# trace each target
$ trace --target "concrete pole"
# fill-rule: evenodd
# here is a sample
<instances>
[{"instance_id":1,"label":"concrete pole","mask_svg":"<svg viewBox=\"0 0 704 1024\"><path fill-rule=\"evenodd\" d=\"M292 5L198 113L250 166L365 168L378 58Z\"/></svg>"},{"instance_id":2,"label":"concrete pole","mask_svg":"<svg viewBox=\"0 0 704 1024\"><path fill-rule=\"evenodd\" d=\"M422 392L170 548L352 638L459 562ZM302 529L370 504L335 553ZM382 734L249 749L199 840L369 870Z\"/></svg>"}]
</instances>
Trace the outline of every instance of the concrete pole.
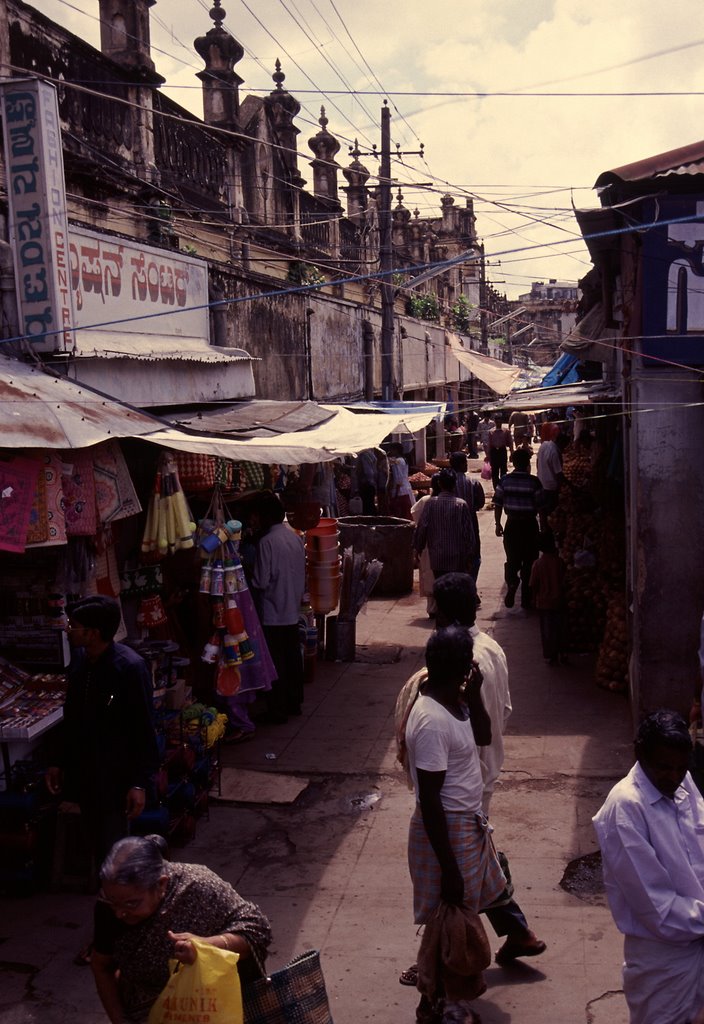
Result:
<instances>
[{"instance_id":1,"label":"concrete pole","mask_svg":"<svg viewBox=\"0 0 704 1024\"><path fill-rule=\"evenodd\" d=\"M393 346L394 324L394 286L391 279L392 261L391 206L390 110L385 100L381 113L381 142L379 196L380 250L380 269L383 275L381 282L382 315L381 334L381 382L382 400L389 402L393 400Z\"/></svg>"}]
</instances>

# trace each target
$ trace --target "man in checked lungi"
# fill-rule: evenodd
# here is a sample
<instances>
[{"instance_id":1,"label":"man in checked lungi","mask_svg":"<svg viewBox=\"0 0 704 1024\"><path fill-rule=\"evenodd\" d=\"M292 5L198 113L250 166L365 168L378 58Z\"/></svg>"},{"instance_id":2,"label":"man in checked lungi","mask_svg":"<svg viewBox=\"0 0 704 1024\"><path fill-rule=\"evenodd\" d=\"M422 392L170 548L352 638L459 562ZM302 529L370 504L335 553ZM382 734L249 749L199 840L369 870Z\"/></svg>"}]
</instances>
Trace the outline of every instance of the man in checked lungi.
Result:
<instances>
[{"instance_id":1,"label":"man in checked lungi","mask_svg":"<svg viewBox=\"0 0 704 1024\"><path fill-rule=\"evenodd\" d=\"M430 637L426 649L427 678L407 720L405 738L417 804L409 828L409 864L414 890L414 921L425 925L441 902L478 910L496 900L505 890L506 882L491 841L489 822L481 810L483 785L477 743L485 746L491 743L491 723L481 698L481 674L467 672L472 663L472 638L466 627L452 626L439 629ZM424 994L416 1010L417 1024L472 1024L478 1019L470 1005L486 988L481 974L442 976L440 988L433 999Z\"/></svg>"}]
</instances>

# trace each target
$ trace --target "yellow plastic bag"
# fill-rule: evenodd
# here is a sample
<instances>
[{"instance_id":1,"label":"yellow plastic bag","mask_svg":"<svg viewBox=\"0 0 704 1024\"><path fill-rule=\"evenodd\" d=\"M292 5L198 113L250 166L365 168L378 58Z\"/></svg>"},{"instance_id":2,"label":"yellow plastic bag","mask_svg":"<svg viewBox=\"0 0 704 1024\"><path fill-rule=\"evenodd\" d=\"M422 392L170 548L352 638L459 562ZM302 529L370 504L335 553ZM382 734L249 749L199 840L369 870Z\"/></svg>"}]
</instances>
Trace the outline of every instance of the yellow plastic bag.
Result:
<instances>
[{"instance_id":1,"label":"yellow plastic bag","mask_svg":"<svg viewBox=\"0 0 704 1024\"><path fill-rule=\"evenodd\" d=\"M237 966L239 954L221 949L201 941L193 940L197 955L194 965L185 965L176 960L168 961L172 972L168 982L151 1009L147 1024L243 1024L242 996Z\"/></svg>"}]
</instances>

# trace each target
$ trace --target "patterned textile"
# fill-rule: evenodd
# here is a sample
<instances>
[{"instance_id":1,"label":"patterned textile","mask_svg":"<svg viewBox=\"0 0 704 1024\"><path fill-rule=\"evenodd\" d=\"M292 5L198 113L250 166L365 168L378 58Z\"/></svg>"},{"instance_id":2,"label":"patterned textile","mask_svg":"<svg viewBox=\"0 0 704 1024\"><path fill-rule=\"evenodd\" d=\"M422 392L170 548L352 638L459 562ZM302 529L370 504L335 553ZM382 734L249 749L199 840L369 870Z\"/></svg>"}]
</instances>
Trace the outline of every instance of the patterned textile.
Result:
<instances>
[{"instance_id":1,"label":"patterned textile","mask_svg":"<svg viewBox=\"0 0 704 1024\"><path fill-rule=\"evenodd\" d=\"M169 930L207 936L228 932L243 936L250 945L254 957L240 962L242 983L258 973L257 965L263 965L271 938L269 923L259 908L241 897L228 883L204 866L178 863L168 863L163 867L169 878L167 891L157 913L137 925L124 925L118 922L108 905L100 902L96 905L94 948L100 953L113 956L120 973L120 995L126 1018L135 1021L145 1021L151 1007L169 978L169 959L172 955L173 945L167 934Z\"/></svg>"},{"instance_id":2,"label":"patterned textile","mask_svg":"<svg viewBox=\"0 0 704 1024\"><path fill-rule=\"evenodd\" d=\"M44 547L66 544L67 540L64 510L64 500L62 484L62 467L61 458L56 454L45 454L42 458L42 472L44 477L45 485L47 536L45 540L40 542L32 542L32 546Z\"/></svg>"},{"instance_id":3,"label":"patterned textile","mask_svg":"<svg viewBox=\"0 0 704 1024\"><path fill-rule=\"evenodd\" d=\"M243 991L244 1018L247 1024L333 1024L318 951L309 951L298 956L265 979L257 980Z\"/></svg>"},{"instance_id":4,"label":"patterned textile","mask_svg":"<svg viewBox=\"0 0 704 1024\"><path fill-rule=\"evenodd\" d=\"M120 446L116 440L111 440L92 449L95 481L97 510L100 521L106 523L125 518L140 512L141 507Z\"/></svg>"},{"instance_id":5,"label":"patterned textile","mask_svg":"<svg viewBox=\"0 0 704 1024\"><path fill-rule=\"evenodd\" d=\"M26 542L27 545L47 542L49 535L49 530L47 512L46 478L44 471L43 463L38 474L34 493Z\"/></svg>"},{"instance_id":6,"label":"patterned textile","mask_svg":"<svg viewBox=\"0 0 704 1024\"><path fill-rule=\"evenodd\" d=\"M173 456L175 460L181 485L184 491L203 491L212 490L215 484L216 476L216 458L210 455L185 452L174 452Z\"/></svg>"},{"instance_id":7,"label":"patterned textile","mask_svg":"<svg viewBox=\"0 0 704 1024\"><path fill-rule=\"evenodd\" d=\"M37 459L22 457L13 457L6 460L0 460L0 550L22 553L25 549L38 477L42 463Z\"/></svg>"},{"instance_id":8,"label":"patterned textile","mask_svg":"<svg viewBox=\"0 0 704 1024\"><path fill-rule=\"evenodd\" d=\"M450 842L465 884L465 903L472 909L479 911L497 899L506 888L506 880L501 870L491 839L491 827L483 813L445 812ZM409 826L408 857L414 893L414 920L416 924L425 924L440 902L441 873L439 863L430 843L423 823L419 806L416 807Z\"/></svg>"},{"instance_id":9,"label":"patterned textile","mask_svg":"<svg viewBox=\"0 0 704 1024\"><path fill-rule=\"evenodd\" d=\"M244 478L243 485L245 490L260 490L264 488L265 484L265 468L263 464L248 462L241 463L241 468Z\"/></svg>"},{"instance_id":10,"label":"patterned textile","mask_svg":"<svg viewBox=\"0 0 704 1024\"><path fill-rule=\"evenodd\" d=\"M99 527L96 536L95 559L95 577L97 594L117 598L121 592L121 587L112 531L110 527L103 528Z\"/></svg>"},{"instance_id":11,"label":"patterned textile","mask_svg":"<svg viewBox=\"0 0 704 1024\"><path fill-rule=\"evenodd\" d=\"M95 480L93 470L93 454L89 451L79 451L73 450L64 453L62 457L62 484L64 496L64 511L66 523L66 532L68 536L93 536L96 532L97 524Z\"/></svg>"}]
</instances>

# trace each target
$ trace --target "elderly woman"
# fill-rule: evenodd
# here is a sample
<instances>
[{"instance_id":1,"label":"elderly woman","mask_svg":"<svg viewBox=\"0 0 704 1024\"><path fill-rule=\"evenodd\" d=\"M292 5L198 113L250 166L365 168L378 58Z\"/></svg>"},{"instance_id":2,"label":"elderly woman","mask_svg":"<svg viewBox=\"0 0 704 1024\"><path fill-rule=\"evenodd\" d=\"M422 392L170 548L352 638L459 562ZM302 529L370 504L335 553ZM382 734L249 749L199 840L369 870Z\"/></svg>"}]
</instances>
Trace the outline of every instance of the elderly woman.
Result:
<instances>
[{"instance_id":1,"label":"elderly woman","mask_svg":"<svg viewBox=\"0 0 704 1024\"><path fill-rule=\"evenodd\" d=\"M95 931L91 964L99 997L112 1024L146 1021L149 1011L169 979L169 958L189 964L195 962L196 952L191 939L196 937L216 947L240 954L238 969L243 985L264 974L264 962L271 937L269 922L257 906L244 900L228 883L204 866L168 862L163 858L167 843L159 836L123 838L113 846L100 871L101 893L95 909Z\"/></svg>"}]
</instances>

